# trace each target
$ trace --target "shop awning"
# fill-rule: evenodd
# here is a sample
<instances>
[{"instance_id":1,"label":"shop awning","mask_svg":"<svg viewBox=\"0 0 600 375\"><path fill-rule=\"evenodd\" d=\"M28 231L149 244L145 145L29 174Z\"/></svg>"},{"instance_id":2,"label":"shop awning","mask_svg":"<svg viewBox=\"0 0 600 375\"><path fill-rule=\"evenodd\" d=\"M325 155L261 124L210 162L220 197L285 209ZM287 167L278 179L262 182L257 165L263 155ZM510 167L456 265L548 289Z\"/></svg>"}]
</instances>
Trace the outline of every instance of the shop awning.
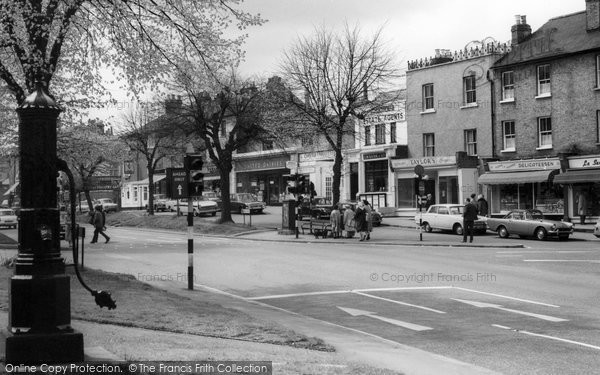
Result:
<instances>
[{"instance_id":1,"label":"shop awning","mask_svg":"<svg viewBox=\"0 0 600 375\"><path fill-rule=\"evenodd\" d=\"M583 183L592 182L600 182L600 170L578 170L574 171L569 171L556 175L554 179L554 183L567 184Z\"/></svg>"},{"instance_id":2,"label":"shop awning","mask_svg":"<svg viewBox=\"0 0 600 375\"><path fill-rule=\"evenodd\" d=\"M130 182L130 184L139 185L148 185L149 181L149 178L146 178L146 179L135 181ZM153 178L153 182L156 183L166 178L166 175L154 175Z\"/></svg>"},{"instance_id":3,"label":"shop awning","mask_svg":"<svg viewBox=\"0 0 600 375\"><path fill-rule=\"evenodd\" d=\"M479 185L480 184L494 185L507 184L534 183L547 181L559 171L557 170L541 170L539 171L527 171L513 172L491 173L486 173L480 176L478 180ZM556 182L557 175L554 179Z\"/></svg>"}]
</instances>

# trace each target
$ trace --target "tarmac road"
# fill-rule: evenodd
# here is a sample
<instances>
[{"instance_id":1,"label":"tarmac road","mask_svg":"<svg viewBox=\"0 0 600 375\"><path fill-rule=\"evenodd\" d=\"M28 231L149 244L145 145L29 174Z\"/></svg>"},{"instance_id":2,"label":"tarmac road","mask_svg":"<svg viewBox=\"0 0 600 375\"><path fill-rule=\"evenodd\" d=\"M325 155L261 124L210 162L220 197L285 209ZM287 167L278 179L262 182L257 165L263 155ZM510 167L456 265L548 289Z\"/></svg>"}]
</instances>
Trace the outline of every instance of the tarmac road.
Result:
<instances>
[{"instance_id":1,"label":"tarmac road","mask_svg":"<svg viewBox=\"0 0 600 375\"><path fill-rule=\"evenodd\" d=\"M395 227L383 227L375 230L372 242L320 240L305 235L297 243L293 236L279 236L273 231L236 238L195 237L194 278L197 287L210 287L250 301L258 302L351 330L359 337L375 337L383 343L400 343L506 374L593 374L600 368L600 310L598 304L600 281L597 276L600 263L600 249L596 241L579 233L573 241L534 241L514 239L502 240L492 234L476 238L474 246L460 246L458 236L437 233L427 234L425 247L406 240L415 236L415 230ZM159 283L163 279L186 283L187 249L185 234L110 227L111 240L109 244L86 245L85 265L109 271L131 273L143 281Z\"/></svg>"}]
</instances>

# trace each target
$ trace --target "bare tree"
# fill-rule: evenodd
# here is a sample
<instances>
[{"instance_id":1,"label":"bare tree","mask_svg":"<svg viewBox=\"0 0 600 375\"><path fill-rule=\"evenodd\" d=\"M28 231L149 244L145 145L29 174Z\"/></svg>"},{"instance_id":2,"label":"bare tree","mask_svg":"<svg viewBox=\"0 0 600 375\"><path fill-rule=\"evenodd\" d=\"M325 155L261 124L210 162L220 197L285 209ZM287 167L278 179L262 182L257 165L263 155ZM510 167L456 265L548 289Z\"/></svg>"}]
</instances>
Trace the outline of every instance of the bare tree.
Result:
<instances>
[{"instance_id":1,"label":"bare tree","mask_svg":"<svg viewBox=\"0 0 600 375\"><path fill-rule=\"evenodd\" d=\"M67 162L75 177L77 186L68 187L84 193L91 213L93 209L90 190L93 177L108 172L114 164L121 163L126 152L124 144L111 134L102 130L104 128L103 123L93 120L86 123L69 126L64 126L59 129L57 137L57 148L58 156Z\"/></svg>"},{"instance_id":2,"label":"bare tree","mask_svg":"<svg viewBox=\"0 0 600 375\"><path fill-rule=\"evenodd\" d=\"M148 203L148 211L149 215L154 215L154 195L155 191L154 180L155 172L159 163L164 159L173 156L179 156L183 154L185 150L185 138L176 132L178 128L176 122L181 121L181 116L177 113L169 113L161 114L158 106L153 106L149 104L145 104L130 111L124 118L124 126L120 134L120 138L127 146L130 152L134 153L144 159L147 167L149 196Z\"/></svg>"},{"instance_id":3,"label":"bare tree","mask_svg":"<svg viewBox=\"0 0 600 375\"><path fill-rule=\"evenodd\" d=\"M209 156L219 172L220 177L222 206L220 222L232 222L229 187L230 183L230 174L233 168L233 154L252 142L268 138L268 133L262 126L260 105L263 89L255 82L239 78L234 71L220 76L200 75L191 74L187 72L181 72L178 82L186 92L190 103L183 115L186 120L181 122L186 135L198 138L203 141Z\"/></svg>"},{"instance_id":4,"label":"bare tree","mask_svg":"<svg viewBox=\"0 0 600 375\"><path fill-rule=\"evenodd\" d=\"M323 136L335 153L332 187L333 202L339 201L340 194L341 171L343 159L342 151L345 137L355 135L355 123L353 119L362 118L387 103L380 102L374 103L368 100L367 93L389 88L399 76L399 70L391 51L387 49L383 40L381 29L370 36L362 37L359 26L351 27L346 24L343 32L338 33L322 28L317 28L311 37L301 37L285 52L281 68L285 80L289 88L305 99L301 101L289 94L281 98L287 102L295 119L283 122L310 134ZM388 98L392 103L397 98Z\"/></svg>"}]
</instances>

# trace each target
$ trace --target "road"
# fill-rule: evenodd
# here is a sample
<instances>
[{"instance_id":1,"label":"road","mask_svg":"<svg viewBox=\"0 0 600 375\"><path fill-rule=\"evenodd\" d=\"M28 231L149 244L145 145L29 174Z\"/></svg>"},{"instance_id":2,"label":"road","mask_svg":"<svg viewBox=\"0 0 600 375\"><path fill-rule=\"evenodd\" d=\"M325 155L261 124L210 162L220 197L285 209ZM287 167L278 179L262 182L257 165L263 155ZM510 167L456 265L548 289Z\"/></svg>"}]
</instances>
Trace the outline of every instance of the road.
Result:
<instances>
[{"instance_id":1,"label":"road","mask_svg":"<svg viewBox=\"0 0 600 375\"><path fill-rule=\"evenodd\" d=\"M411 246L390 246L353 240L338 244L324 242L302 243L279 242L197 236L195 241L194 280L197 287L206 286L307 316L388 340L401 343L507 374L593 374L600 368L600 281L598 277L600 265L600 249L597 241L547 241L509 240L505 243L524 243L526 248ZM170 280L186 284L187 256L186 234L182 233L143 231L138 229L110 228L111 242L107 244L86 245L86 266L131 274L143 281L155 282ZM403 229L383 227L374 233L379 236L399 234ZM496 236L490 235L475 242L493 241ZM427 234L435 236L457 238L446 234Z\"/></svg>"}]
</instances>

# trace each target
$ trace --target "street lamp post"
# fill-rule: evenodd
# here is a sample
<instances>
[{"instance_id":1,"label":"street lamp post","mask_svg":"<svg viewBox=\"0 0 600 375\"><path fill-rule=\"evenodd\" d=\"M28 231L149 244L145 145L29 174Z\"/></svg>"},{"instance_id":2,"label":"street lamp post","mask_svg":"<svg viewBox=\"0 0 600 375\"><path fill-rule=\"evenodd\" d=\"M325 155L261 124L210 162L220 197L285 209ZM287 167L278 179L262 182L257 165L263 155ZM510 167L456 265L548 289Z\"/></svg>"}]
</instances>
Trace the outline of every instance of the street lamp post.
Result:
<instances>
[{"instance_id":1,"label":"street lamp post","mask_svg":"<svg viewBox=\"0 0 600 375\"><path fill-rule=\"evenodd\" d=\"M70 327L70 277L65 274L65 264L60 252L60 222L57 204L57 141L57 119L61 110L53 98L46 93L44 87L38 84L37 89L25 99L17 109L19 124L21 203L19 230L19 247L14 274L10 281L8 334L6 340L6 363L16 364L70 362L83 362L83 335Z\"/></svg>"}]
</instances>

